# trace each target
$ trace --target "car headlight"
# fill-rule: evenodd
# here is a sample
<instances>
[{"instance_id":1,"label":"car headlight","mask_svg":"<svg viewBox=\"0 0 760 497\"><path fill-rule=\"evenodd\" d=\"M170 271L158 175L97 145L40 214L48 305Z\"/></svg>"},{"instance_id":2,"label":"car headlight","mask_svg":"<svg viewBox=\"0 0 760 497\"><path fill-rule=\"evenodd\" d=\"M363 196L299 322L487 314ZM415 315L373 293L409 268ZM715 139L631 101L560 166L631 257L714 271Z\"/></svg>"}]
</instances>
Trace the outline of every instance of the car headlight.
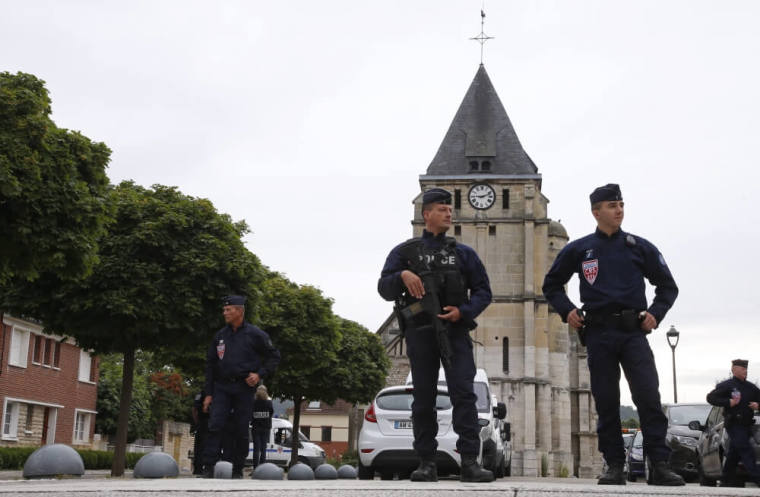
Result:
<instances>
[{"instance_id":1,"label":"car headlight","mask_svg":"<svg viewBox=\"0 0 760 497\"><path fill-rule=\"evenodd\" d=\"M698 443L697 439L687 436L673 435L673 438L679 442L681 444L685 446L691 447L695 447L699 444Z\"/></svg>"}]
</instances>

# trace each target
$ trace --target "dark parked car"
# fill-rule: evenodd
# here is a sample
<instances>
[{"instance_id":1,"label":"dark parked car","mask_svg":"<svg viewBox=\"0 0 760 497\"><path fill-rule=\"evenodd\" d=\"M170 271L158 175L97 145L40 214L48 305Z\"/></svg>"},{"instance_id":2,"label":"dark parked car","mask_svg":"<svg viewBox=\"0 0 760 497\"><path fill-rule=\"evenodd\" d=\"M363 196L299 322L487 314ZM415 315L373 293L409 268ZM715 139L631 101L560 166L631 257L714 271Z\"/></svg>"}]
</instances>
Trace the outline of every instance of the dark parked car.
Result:
<instances>
[{"instance_id":1,"label":"dark parked car","mask_svg":"<svg viewBox=\"0 0 760 497\"><path fill-rule=\"evenodd\" d=\"M631 447L627 452L627 480L633 482L639 477L644 477L645 473L643 447L643 436L641 431L638 431L633 438Z\"/></svg>"},{"instance_id":2,"label":"dark parked car","mask_svg":"<svg viewBox=\"0 0 760 497\"><path fill-rule=\"evenodd\" d=\"M688 423L695 421L704 424L711 409L710 404L693 404L664 404L662 409L668 418L668 427L665 441L672 450L669 462L671 469L682 476L687 481L695 481L698 477L698 465L697 446L701 431L690 428Z\"/></svg>"},{"instance_id":3,"label":"dark parked car","mask_svg":"<svg viewBox=\"0 0 760 497\"><path fill-rule=\"evenodd\" d=\"M697 447L699 480L701 486L715 486L721 475L723 462L729 443L728 436L724 429L723 407L712 407L705 423L691 422L689 427L694 430L702 430ZM760 462L760 416L755 412L755 423L752 428L753 438L749 441L755 452L756 459ZM740 461L736 476L743 482L747 476Z\"/></svg>"}]
</instances>

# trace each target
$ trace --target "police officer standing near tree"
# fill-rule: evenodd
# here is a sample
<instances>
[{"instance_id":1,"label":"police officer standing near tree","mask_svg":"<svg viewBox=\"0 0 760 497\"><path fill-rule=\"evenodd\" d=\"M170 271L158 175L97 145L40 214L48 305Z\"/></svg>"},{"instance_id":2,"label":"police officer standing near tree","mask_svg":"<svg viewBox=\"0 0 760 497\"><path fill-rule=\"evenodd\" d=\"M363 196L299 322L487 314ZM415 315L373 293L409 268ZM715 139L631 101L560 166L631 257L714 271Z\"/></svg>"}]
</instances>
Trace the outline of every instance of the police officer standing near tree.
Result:
<instances>
[{"instance_id":1,"label":"police officer standing near tree","mask_svg":"<svg viewBox=\"0 0 760 497\"><path fill-rule=\"evenodd\" d=\"M242 470L247 452L249 435L249 422L252 416L255 389L261 379L273 373L280 361L280 353L274 347L268 334L260 329L244 321L245 297L232 295L223 299L223 315L227 325L217 332L208 350L206 370L205 398L203 404L203 411L210 411L209 430L203 454L204 478L213 478L215 464L219 457L219 452L223 431L228 418L237 442L247 450L234 450L232 478L242 478Z\"/></svg>"},{"instance_id":2,"label":"police officer standing near tree","mask_svg":"<svg viewBox=\"0 0 760 497\"><path fill-rule=\"evenodd\" d=\"M474 320L490 303L492 298L489 281L484 266L473 249L445 235L452 223L451 194L440 188L434 188L423 193L422 213L426 226L421 238L415 238L395 247L387 257L378 284L378 292L386 300L395 300L399 323L405 335L414 389L412 411L414 447L421 464L411 475L411 481L437 481L436 451L437 447L436 435L438 430L436 403L439 365L443 363L449 393L453 406L453 427L458 436L457 449L461 455L461 481L488 482L494 479L493 473L480 467L476 460L480 451L479 426L473 382L476 371L469 332L477 326Z\"/></svg>"},{"instance_id":3,"label":"police officer standing near tree","mask_svg":"<svg viewBox=\"0 0 760 497\"><path fill-rule=\"evenodd\" d=\"M754 384L746 380L747 374L748 360L737 359L732 361L732 378L718 384L714 390L707 394L707 400L711 405L724 407L724 418L725 428L730 438L730 445L725 458L721 480L721 486L733 486L738 462L742 462L751 480L760 487L760 471L757 467L754 450L749 441L752 436L752 426L754 422L754 412L760 408L760 389Z\"/></svg>"},{"instance_id":4,"label":"police officer standing near tree","mask_svg":"<svg viewBox=\"0 0 760 497\"><path fill-rule=\"evenodd\" d=\"M649 483L655 485L684 485L683 479L669 468L668 461L671 452L665 441L668 421L661 408L658 377L653 355L645 336L661 322L677 297L678 289L663 257L654 245L640 237L620 230L625 211L622 195L618 184L608 184L594 190L590 195L591 211L597 223L596 232L570 243L561 250L544 280L543 291L550 304L569 325L579 330L587 348L592 392L598 415L598 445L608 465L598 484L625 485L623 470L625 458L620 419L620 365L624 372L640 417L645 453L652 464ZM567 297L564 286L575 272L579 274L581 299L585 316ZM655 287L655 296L651 305L647 307L644 277Z\"/></svg>"}]
</instances>

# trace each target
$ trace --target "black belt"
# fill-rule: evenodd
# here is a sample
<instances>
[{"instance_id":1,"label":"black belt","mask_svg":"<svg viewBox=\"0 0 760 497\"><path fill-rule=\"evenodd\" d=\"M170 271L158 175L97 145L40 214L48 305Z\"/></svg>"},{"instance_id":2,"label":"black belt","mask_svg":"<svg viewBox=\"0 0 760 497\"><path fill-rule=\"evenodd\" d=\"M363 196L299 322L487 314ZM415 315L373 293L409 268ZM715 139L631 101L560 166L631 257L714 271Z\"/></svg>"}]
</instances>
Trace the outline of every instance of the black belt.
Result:
<instances>
[{"instance_id":1,"label":"black belt","mask_svg":"<svg viewBox=\"0 0 760 497\"><path fill-rule=\"evenodd\" d=\"M600 312L588 311L584 320L585 327L607 327L619 329L627 332L642 331L640 327L641 320L639 317L640 311L633 309L624 309L617 312Z\"/></svg>"},{"instance_id":2,"label":"black belt","mask_svg":"<svg viewBox=\"0 0 760 497\"><path fill-rule=\"evenodd\" d=\"M241 381L244 381L247 377L248 376L240 377L235 377L229 376L231 377L224 377L220 378L216 381L218 381L221 383L233 383Z\"/></svg>"}]
</instances>

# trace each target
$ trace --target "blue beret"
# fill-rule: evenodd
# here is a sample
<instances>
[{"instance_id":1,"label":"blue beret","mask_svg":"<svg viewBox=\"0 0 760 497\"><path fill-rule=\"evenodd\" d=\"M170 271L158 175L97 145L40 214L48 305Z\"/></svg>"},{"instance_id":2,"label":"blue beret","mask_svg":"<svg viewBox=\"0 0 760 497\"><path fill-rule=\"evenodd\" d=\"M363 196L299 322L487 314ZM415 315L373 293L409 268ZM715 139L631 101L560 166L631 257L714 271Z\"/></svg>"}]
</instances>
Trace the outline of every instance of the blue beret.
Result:
<instances>
[{"instance_id":1,"label":"blue beret","mask_svg":"<svg viewBox=\"0 0 760 497\"><path fill-rule=\"evenodd\" d=\"M244 296L235 295L231 295L223 298L223 306L244 306L246 299Z\"/></svg>"},{"instance_id":2,"label":"blue beret","mask_svg":"<svg viewBox=\"0 0 760 497\"><path fill-rule=\"evenodd\" d=\"M424 192L422 201L423 205L432 203L436 203L451 204L451 193L444 189L440 188L433 188Z\"/></svg>"},{"instance_id":3,"label":"blue beret","mask_svg":"<svg viewBox=\"0 0 760 497\"><path fill-rule=\"evenodd\" d=\"M608 184L597 188L590 194L590 199L591 205L603 201L618 201L623 200L619 185L617 184Z\"/></svg>"},{"instance_id":4,"label":"blue beret","mask_svg":"<svg viewBox=\"0 0 760 497\"><path fill-rule=\"evenodd\" d=\"M734 366L738 366L746 368L748 367L748 360L736 359L732 361L732 365Z\"/></svg>"}]
</instances>

